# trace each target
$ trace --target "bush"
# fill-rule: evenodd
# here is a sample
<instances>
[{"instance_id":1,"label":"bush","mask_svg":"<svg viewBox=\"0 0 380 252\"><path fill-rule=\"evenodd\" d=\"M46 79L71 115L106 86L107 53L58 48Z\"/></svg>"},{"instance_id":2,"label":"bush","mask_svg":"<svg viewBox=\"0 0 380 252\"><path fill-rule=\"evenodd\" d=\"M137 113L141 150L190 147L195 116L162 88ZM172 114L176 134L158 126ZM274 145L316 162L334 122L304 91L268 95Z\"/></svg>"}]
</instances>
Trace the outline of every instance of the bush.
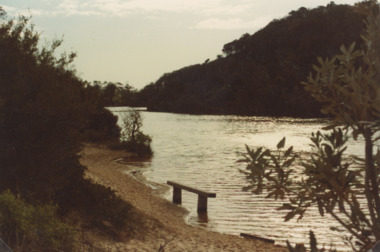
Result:
<instances>
[{"instance_id":1,"label":"bush","mask_svg":"<svg viewBox=\"0 0 380 252\"><path fill-rule=\"evenodd\" d=\"M32 206L17 198L9 191L5 191L0 196L0 237L15 251L73 251L76 233L70 226L60 221L56 217L56 207L49 205Z\"/></svg>"},{"instance_id":2,"label":"bush","mask_svg":"<svg viewBox=\"0 0 380 252\"><path fill-rule=\"evenodd\" d=\"M117 118L101 106L96 88L84 88L84 83L76 74L72 64L76 54L64 54L57 58L57 49L61 44L62 40L55 40L46 46L39 45L39 34L34 29L28 18L21 16L17 19L9 19L0 6L0 169L0 192L9 189L30 203L57 203L59 214L63 216L73 213L80 213L85 223L101 223L110 222L112 227L120 228L126 223L129 206L119 198L109 189L93 184L84 178L85 167L79 163L79 154L82 146L81 142L86 136L95 140L102 140L112 138L119 140L120 130L116 125ZM66 229L53 218L56 209L52 207L31 207L6 195L6 200L1 209L1 237L15 246L27 251L26 246L34 247L34 243L42 250L71 250L59 243L64 237Z\"/></svg>"},{"instance_id":3,"label":"bush","mask_svg":"<svg viewBox=\"0 0 380 252\"><path fill-rule=\"evenodd\" d=\"M39 45L39 33L35 32L34 27L27 18L21 16L15 20L7 18L5 13L0 6L0 140L0 191L8 189L21 195L25 200L35 200L41 202L63 202L60 198L68 188L73 187L83 176L85 167L81 166L77 154L80 150L79 131L85 123L87 112L82 102L81 95L83 88L83 82L76 76L71 64L76 54L64 54L60 57L56 57L56 50L63 41L56 40L45 46Z\"/></svg>"},{"instance_id":4,"label":"bush","mask_svg":"<svg viewBox=\"0 0 380 252\"><path fill-rule=\"evenodd\" d=\"M91 226L94 226L99 228L104 229L108 227L112 227L119 231L127 225L129 213L131 212L132 208L130 204L118 197L112 189L96 184L89 180L85 180L85 182L78 198L80 200L78 208Z\"/></svg>"},{"instance_id":5,"label":"bush","mask_svg":"<svg viewBox=\"0 0 380 252\"><path fill-rule=\"evenodd\" d=\"M86 126L81 133L81 138L85 141L95 142L106 141L114 141L120 138L120 129L117 125L117 117L115 116L109 111L104 108L92 112L88 117Z\"/></svg>"},{"instance_id":6,"label":"bush","mask_svg":"<svg viewBox=\"0 0 380 252\"><path fill-rule=\"evenodd\" d=\"M131 110L122 116L123 126L121 136L121 143L124 148L128 151L134 152L141 156L149 156L153 153L150 145L152 140L150 136L146 135L141 131L142 123L142 118L140 112L136 110Z\"/></svg>"}]
</instances>

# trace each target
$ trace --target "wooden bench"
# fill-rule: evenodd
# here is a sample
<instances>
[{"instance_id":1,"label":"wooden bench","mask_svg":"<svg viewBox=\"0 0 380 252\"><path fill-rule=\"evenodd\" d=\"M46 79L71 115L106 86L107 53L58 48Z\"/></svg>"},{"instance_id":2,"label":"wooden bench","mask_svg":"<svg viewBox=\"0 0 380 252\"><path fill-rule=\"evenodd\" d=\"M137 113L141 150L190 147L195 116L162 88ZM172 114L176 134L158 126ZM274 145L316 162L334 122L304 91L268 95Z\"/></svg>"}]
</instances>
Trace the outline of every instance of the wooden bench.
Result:
<instances>
[{"instance_id":1,"label":"wooden bench","mask_svg":"<svg viewBox=\"0 0 380 252\"><path fill-rule=\"evenodd\" d=\"M207 212L207 199L210 198L216 198L216 193L213 193L204 191L191 187L184 185L171 181L167 181L167 184L173 186L173 203L180 204L182 203L182 190L185 190L194 193L198 194L198 199L197 212L199 213L203 212Z\"/></svg>"}]
</instances>

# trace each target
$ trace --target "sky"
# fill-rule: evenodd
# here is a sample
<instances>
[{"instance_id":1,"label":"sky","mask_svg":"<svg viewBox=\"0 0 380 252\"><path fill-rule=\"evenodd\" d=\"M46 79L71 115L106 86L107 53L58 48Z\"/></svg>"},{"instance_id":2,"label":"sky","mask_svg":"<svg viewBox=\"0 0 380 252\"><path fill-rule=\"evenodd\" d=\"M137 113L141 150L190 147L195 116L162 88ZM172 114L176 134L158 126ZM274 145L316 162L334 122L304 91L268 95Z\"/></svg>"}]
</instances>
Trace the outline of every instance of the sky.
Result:
<instances>
[{"instance_id":1,"label":"sky","mask_svg":"<svg viewBox=\"0 0 380 252\"><path fill-rule=\"evenodd\" d=\"M60 50L67 52L76 52L78 56L74 63L79 77L87 81L102 81L127 83L135 88L140 89L150 83L154 82L163 75L190 65L202 63L208 59L213 60L222 53L223 45L236 39L246 33L253 34L258 30L265 27L271 20L285 17L288 13L301 7L312 8L329 4L332 0L0 0L0 4L10 17L16 17L20 14L32 17L36 30L41 33L41 43L63 38L63 44ZM334 4L346 4L353 5L358 0L335 0Z\"/></svg>"}]
</instances>

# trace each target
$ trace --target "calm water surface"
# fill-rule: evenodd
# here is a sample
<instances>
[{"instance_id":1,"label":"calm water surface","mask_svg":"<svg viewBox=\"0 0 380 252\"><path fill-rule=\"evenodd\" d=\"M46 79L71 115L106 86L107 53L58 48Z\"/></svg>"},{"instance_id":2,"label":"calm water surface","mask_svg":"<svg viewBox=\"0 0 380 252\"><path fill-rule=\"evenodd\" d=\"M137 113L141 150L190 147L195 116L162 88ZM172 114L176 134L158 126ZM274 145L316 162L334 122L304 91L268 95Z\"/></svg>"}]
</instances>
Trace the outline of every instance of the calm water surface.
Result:
<instances>
[{"instance_id":1,"label":"calm water surface","mask_svg":"<svg viewBox=\"0 0 380 252\"><path fill-rule=\"evenodd\" d=\"M286 146L294 145L295 151L311 151L309 135L327 125L327 121L318 119L305 119L281 118L230 116L188 115L165 113L142 112L143 120L143 132L151 136L153 140L152 145L154 156L150 162L143 168L145 176L150 180L164 184L168 179L209 191L216 192L217 198L208 199L208 214L200 216L196 213L197 195L183 191L183 201L182 205L190 211L186 221L191 225L197 225L218 232L238 235L243 232L273 239L279 244L284 244L288 240L293 243L303 242L308 244L308 236L309 230L313 230L317 236L319 244L333 244L338 248L349 251L348 247L344 249L340 233L332 232L329 228L336 222L328 217L321 218L316 209L309 211L301 221L292 220L288 222L283 222L283 216L287 213L274 210L283 204L242 190L247 183L244 176L238 171L245 168L245 164L237 162L241 153L245 151L245 144L251 147L263 146L274 149L277 143L286 135ZM350 142L349 153L354 154L361 154L363 142ZM171 192L166 195L167 199L171 201ZM115 114L119 114L120 109L113 109Z\"/></svg>"}]
</instances>

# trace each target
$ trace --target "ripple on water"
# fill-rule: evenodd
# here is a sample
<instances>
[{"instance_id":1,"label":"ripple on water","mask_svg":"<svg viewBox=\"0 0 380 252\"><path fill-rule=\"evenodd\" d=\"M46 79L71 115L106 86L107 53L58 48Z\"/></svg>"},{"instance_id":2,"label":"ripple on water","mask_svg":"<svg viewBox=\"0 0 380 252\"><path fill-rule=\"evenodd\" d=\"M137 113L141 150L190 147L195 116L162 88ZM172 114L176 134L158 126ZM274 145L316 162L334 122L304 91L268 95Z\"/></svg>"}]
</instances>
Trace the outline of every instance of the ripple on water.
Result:
<instances>
[{"instance_id":1,"label":"ripple on water","mask_svg":"<svg viewBox=\"0 0 380 252\"><path fill-rule=\"evenodd\" d=\"M288 240L293 243L303 242L308 243L309 230L313 230L317 236L319 244L328 244L332 243L344 251L350 250L342 244L341 233L331 231L330 226L336 222L331 218L321 218L317 210L313 208L301 221L292 220L288 222L283 221L284 212L274 210L283 204L266 198L261 195L256 195L242 191L243 186L247 185L244 175L238 171L245 168L244 164L235 162L242 157L237 154L245 151L245 146L274 148L281 139L286 136L287 146L293 145L296 152L306 152L310 150L310 142L308 138L311 132L318 130L327 124L327 120L311 119L276 118L260 117L220 116L199 116L163 113L143 112L143 132L153 137L152 146L154 153L150 166L145 173L147 178L159 183L164 183L168 180L173 180L191 186L217 193L217 197L208 200L208 215L197 215L196 210L197 198L196 194L183 192L183 204L190 212L186 220L191 225L195 225L223 233L233 234L248 233L265 236L274 239L277 243L284 244ZM364 143L360 140L351 143L348 151L352 154L360 153ZM171 195L167 193L167 199L171 201Z\"/></svg>"}]
</instances>

